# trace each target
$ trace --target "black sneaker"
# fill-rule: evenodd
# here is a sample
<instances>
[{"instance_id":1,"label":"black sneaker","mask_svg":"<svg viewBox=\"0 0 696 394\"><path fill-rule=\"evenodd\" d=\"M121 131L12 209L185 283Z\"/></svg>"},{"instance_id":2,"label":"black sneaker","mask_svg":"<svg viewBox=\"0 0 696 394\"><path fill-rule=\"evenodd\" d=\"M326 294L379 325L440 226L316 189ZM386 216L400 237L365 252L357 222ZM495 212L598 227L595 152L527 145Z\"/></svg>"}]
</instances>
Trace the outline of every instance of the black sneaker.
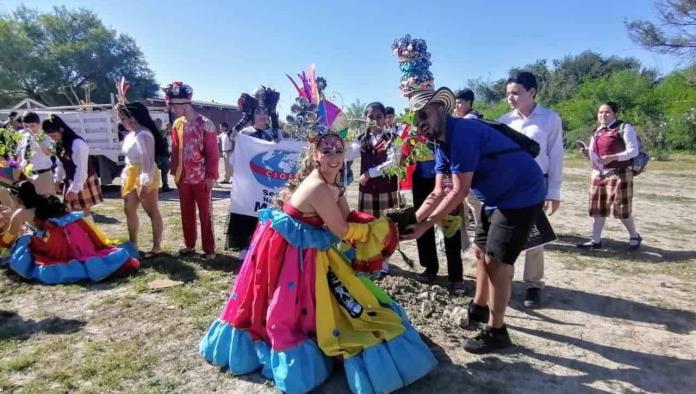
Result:
<instances>
[{"instance_id":1,"label":"black sneaker","mask_svg":"<svg viewBox=\"0 0 696 394\"><path fill-rule=\"evenodd\" d=\"M586 249L601 249L602 245L601 241L599 242L595 242L592 240L586 242L577 244L576 245L577 248Z\"/></svg>"},{"instance_id":2,"label":"black sneaker","mask_svg":"<svg viewBox=\"0 0 696 394\"><path fill-rule=\"evenodd\" d=\"M469 322L466 328L469 329L476 329L487 324L490 316L490 311L488 306L482 306L475 304L472 300L469 304L467 309Z\"/></svg>"},{"instance_id":3,"label":"black sneaker","mask_svg":"<svg viewBox=\"0 0 696 394\"><path fill-rule=\"evenodd\" d=\"M478 354L488 353L492 352L513 346L506 327L494 328L487 325L486 324L476 336L467 340L464 346L464 350L471 353Z\"/></svg>"},{"instance_id":4,"label":"black sneaker","mask_svg":"<svg viewBox=\"0 0 696 394\"><path fill-rule=\"evenodd\" d=\"M541 306L541 288L528 288L526 292L525 298L523 303L524 307L533 309Z\"/></svg>"}]
</instances>

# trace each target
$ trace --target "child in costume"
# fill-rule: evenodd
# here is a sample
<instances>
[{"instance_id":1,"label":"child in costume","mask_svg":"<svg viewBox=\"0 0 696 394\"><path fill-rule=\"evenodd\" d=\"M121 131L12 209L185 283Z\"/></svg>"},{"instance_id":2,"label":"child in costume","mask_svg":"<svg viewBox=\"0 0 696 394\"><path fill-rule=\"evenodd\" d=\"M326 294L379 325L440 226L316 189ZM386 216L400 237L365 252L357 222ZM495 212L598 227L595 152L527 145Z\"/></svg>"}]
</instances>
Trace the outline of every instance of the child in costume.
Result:
<instances>
[{"instance_id":1,"label":"child in costume","mask_svg":"<svg viewBox=\"0 0 696 394\"><path fill-rule=\"evenodd\" d=\"M66 207L54 196L46 197L37 194L33 184L27 181L22 181L13 190L17 195L18 204L22 207L11 215L4 212L1 219L3 228L0 246L10 249L9 262L8 267L22 277L38 281L45 284L57 284L72 283L85 280L100 281L113 274L138 269L140 264L137 258L137 250L129 243L113 247L93 222L85 220L82 212L68 212ZM34 223L27 227L24 223Z\"/></svg>"},{"instance_id":2,"label":"child in costume","mask_svg":"<svg viewBox=\"0 0 696 394\"><path fill-rule=\"evenodd\" d=\"M210 362L238 376L259 370L263 376L273 380L279 390L289 393L303 393L313 390L328 378L334 361L343 362L349 387L353 393L391 392L418 380L434 368L437 362L398 304L363 275L356 275L356 271L376 272L396 247L397 229L387 218L375 219L366 214L350 211L342 188L336 183L344 158L344 142L338 134L326 133L314 139L296 177L279 196L282 209L264 209L259 212L259 225L252 238L251 245L226 306L201 342L199 352ZM355 246L355 259L351 262L335 247L341 239Z\"/></svg>"}]
</instances>

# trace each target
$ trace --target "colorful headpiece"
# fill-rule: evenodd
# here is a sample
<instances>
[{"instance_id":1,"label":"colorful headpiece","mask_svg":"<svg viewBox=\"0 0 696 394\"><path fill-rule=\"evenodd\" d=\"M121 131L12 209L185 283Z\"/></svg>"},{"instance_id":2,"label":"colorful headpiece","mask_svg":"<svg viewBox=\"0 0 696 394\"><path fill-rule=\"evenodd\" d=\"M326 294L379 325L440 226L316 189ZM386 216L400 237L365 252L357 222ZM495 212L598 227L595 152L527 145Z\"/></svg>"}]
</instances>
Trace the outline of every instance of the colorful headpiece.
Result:
<instances>
[{"instance_id":1,"label":"colorful headpiece","mask_svg":"<svg viewBox=\"0 0 696 394\"><path fill-rule=\"evenodd\" d=\"M432 64L425 40L419 39L413 39L408 34L402 38L396 39L392 45L393 54L399 59L399 66L402 73L400 85L400 89L403 95L409 99L409 107L411 111L417 111L429 104L437 102L443 105L447 113L451 113L454 109L456 101L454 94L448 87L442 87L436 90L434 88L434 78L432 72L428 69Z\"/></svg>"},{"instance_id":2,"label":"colorful headpiece","mask_svg":"<svg viewBox=\"0 0 696 394\"><path fill-rule=\"evenodd\" d=\"M182 82L178 81L174 81L166 86L162 89L164 93L165 97L165 101L169 104L187 104L191 103L193 92L191 86L187 85Z\"/></svg>"},{"instance_id":3,"label":"colorful headpiece","mask_svg":"<svg viewBox=\"0 0 696 394\"><path fill-rule=\"evenodd\" d=\"M400 68L402 75L400 85L400 89L403 95L409 97L414 91L425 90L434 90L434 80L433 75L429 68L432 64L430 60L431 55L427 50L427 45L424 39L412 39L408 33L405 37L394 40L392 47L393 53L398 58Z\"/></svg>"},{"instance_id":4,"label":"colorful headpiece","mask_svg":"<svg viewBox=\"0 0 696 394\"><path fill-rule=\"evenodd\" d=\"M303 72L297 75L301 83L301 86L288 75L286 75L296 89L298 96L291 108L291 114L286 119L290 127L294 139L307 139L313 142L318 141L317 137L330 133L341 137L338 132L342 132L348 126L340 108L327 99L324 93L327 86L326 78L316 77L316 67L311 65L307 73Z\"/></svg>"}]
</instances>

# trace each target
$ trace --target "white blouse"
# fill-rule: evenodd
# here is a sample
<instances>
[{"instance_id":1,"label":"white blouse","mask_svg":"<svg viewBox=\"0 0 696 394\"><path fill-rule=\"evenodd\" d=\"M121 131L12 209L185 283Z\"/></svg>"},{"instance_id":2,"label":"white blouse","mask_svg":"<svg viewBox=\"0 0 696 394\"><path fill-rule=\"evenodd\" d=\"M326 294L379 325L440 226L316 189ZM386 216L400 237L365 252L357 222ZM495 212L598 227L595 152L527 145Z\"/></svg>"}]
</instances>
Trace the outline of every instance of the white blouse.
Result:
<instances>
[{"instance_id":1,"label":"white blouse","mask_svg":"<svg viewBox=\"0 0 696 394\"><path fill-rule=\"evenodd\" d=\"M150 131L145 129L135 132L131 131L124 138L122 146L122 150L125 155L126 164L136 164L140 165L141 172L139 178L139 185L144 186L150 185L153 181L154 175L158 169L155 162L155 144L154 137Z\"/></svg>"},{"instance_id":2,"label":"white blouse","mask_svg":"<svg viewBox=\"0 0 696 394\"><path fill-rule=\"evenodd\" d=\"M79 193L83 188L88 176L89 147L85 141L77 137L73 142L71 147L72 151L71 159L76 167L75 174L71 182L67 192ZM54 176L54 181L58 183L62 182L66 178L66 174L61 162L57 160L57 167Z\"/></svg>"}]
</instances>

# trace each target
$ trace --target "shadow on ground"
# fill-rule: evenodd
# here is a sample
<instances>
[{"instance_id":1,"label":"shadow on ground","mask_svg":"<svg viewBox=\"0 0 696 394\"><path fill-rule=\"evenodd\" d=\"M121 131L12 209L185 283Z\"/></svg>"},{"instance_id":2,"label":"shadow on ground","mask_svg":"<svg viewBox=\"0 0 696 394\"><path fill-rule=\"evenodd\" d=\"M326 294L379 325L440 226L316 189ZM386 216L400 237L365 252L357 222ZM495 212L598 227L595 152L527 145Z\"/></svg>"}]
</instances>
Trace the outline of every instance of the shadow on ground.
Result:
<instances>
[{"instance_id":1,"label":"shadow on ground","mask_svg":"<svg viewBox=\"0 0 696 394\"><path fill-rule=\"evenodd\" d=\"M644 241L640 249L636 251L629 251L627 248L627 241L618 241L604 238L602 241L603 246L602 249L581 249L576 247L576 244L586 242L588 238L571 235L567 235L558 234L558 241L545 246L545 248L551 251L588 256L599 259L617 259L643 263L680 262L696 259L696 251L671 250L667 250L655 247L648 244Z\"/></svg>"},{"instance_id":2,"label":"shadow on ground","mask_svg":"<svg viewBox=\"0 0 696 394\"><path fill-rule=\"evenodd\" d=\"M54 317L36 321L31 319L25 320L15 312L0 310L0 341L12 339L23 340L29 339L32 335L40 333L53 334L63 334L75 332L80 330L86 325L85 321L73 319L65 319Z\"/></svg>"}]
</instances>

